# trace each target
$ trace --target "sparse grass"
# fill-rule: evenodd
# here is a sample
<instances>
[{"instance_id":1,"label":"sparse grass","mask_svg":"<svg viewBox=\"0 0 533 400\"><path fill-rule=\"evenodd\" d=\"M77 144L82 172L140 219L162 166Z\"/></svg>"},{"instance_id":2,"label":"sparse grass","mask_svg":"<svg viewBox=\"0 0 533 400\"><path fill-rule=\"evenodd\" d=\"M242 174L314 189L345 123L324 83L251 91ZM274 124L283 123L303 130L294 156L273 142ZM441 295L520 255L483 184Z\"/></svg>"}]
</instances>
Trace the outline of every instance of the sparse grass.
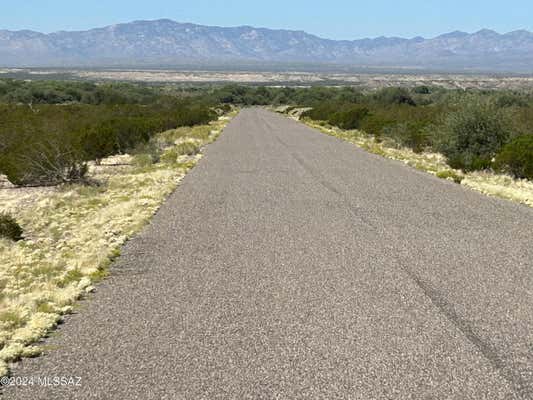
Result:
<instances>
[{"instance_id":1,"label":"sparse grass","mask_svg":"<svg viewBox=\"0 0 533 400\"><path fill-rule=\"evenodd\" d=\"M187 127L182 127L164 132L160 136L160 140L164 143L170 145L174 144L177 141L184 138L189 139L197 139L203 142L208 141L214 129L212 125L201 125L203 126Z\"/></svg>"},{"instance_id":2,"label":"sparse grass","mask_svg":"<svg viewBox=\"0 0 533 400\"><path fill-rule=\"evenodd\" d=\"M150 154L138 154L134 156L132 161L133 165L141 168L145 168L151 166L154 162Z\"/></svg>"},{"instance_id":3,"label":"sparse grass","mask_svg":"<svg viewBox=\"0 0 533 400\"><path fill-rule=\"evenodd\" d=\"M182 142L175 146L175 150L178 155L188 155L190 156L198 154L200 151L200 147L198 143L188 141L186 142Z\"/></svg>"},{"instance_id":4,"label":"sparse grass","mask_svg":"<svg viewBox=\"0 0 533 400\"><path fill-rule=\"evenodd\" d=\"M514 179L508 175L496 174L482 171L467 173L461 184L469 187L485 194L502 198L524 204L533 207L533 182L525 179Z\"/></svg>"},{"instance_id":5,"label":"sparse grass","mask_svg":"<svg viewBox=\"0 0 533 400\"><path fill-rule=\"evenodd\" d=\"M172 192L188 169L194 166L200 157L196 150L202 145L215 139L227 122L225 118L205 126L190 128L180 128L179 137L182 143L196 143L193 151L184 152L196 154L183 162L165 163L148 163L139 165L135 160L124 166L125 156L120 156L120 165L113 166L114 160L104 160L101 166L92 165L89 173L94 180L103 184L96 186L84 186L72 184L56 188L44 188L0 189L0 211L13 213L25 228L26 239L16 242L0 238L0 376L8 374L7 363L23 357L39 355L40 349L31 345L47 334L61 319L64 314L71 312L77 299L94 289L93 285L106 277L111 263L119 255L122 244L144 226L167 196ZM183 153L181 145L173 145L167 152ZM161 137L174 135L166 132Z\"/></svg>"}]
</instances>

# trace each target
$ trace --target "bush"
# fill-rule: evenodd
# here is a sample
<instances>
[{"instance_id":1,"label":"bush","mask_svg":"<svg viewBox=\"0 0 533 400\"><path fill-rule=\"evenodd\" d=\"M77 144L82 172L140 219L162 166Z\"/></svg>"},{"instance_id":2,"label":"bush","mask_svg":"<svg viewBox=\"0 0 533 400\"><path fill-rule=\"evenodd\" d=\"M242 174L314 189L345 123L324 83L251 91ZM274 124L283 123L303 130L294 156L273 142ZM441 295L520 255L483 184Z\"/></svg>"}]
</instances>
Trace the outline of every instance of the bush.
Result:
<instances>
[{"instance_id":1,"label":"bush","mask_svg":"<svg viewBox=\"0 0 533 400\"><path fill-rule=\"evenodd\" d=\"M139 146L146 146L145 150L152 156L152 162L158 162L159 158L158 152L148 148L151 140L156 133L179 127L206 123L217 117L207 100L191 98L184 100L159 96L157 103L147 105L131 104L118 104L120 99L114 93L107 93L105 99L117 103L110 105L89 105L85 104L53 105L46 104L31 106L0 104L1 121L0 126L0 173L6 175L14 185L52 185L80 181L84 180L87 169L86 163L93 160L97 162L106 157L133 151ZM209 130L198 131L199 135L209 136Z\"/></svg>"},{"instance_id":2,"label":"bush","mask_svg":"<svg viewBox=\"0 0 533 400\"><path fill-rule=\"evenodd\" d=\"M528 101L526 97L517 93L511 93L503 93L498 96L495 104L499 107L528 107Z\"/></svg>"},{"instance_id":3,"label":"bush","mask_svg":"<svg viewBox=\"0 0 533 400\"><path fill-rule=\"evenodd\" d=\"M377 102L382 105L406 104L408 105L415 106L416 104L414 100L407 89L399 87L395 87L391 88L386 88L382 89L376 93L374 97Z\"/></svg>"},{"instance_id":4,"label":"bush","mask_svg":"<svg viewBox=\"0 0 533 400\"><path fill-rule=\"evenodd\" d=\"M372 114L366 118L362 121L361 125L361 129L368 134L373 135L380 141L383 133L384 127L394 122L389 119L380 115Z\"/></svg>"},{"instance_id":5,"label":"bush","mask_svg":"<svg viewBox=\"0 0 533 400\"><path fill-rule=\"evenodd\" d=\"M318 121L325 121L329 122L331 117L334 113L338 111L341 106L340 104L331 102L325 102L318 105L307 111L303 112L301 116L302 118L306 117ZM288 114L294 107L287 111Z\"/></svg>"},{"instance_id":6,"label":"bush","mask_svg":"<svg viewBox=\"0 0 533 400\"><path fill-rule=\"evenodd\" d=\"M88 170L87 165L84 161L82 153L66 138L55 137L51 135L46 142L42 141L36 141L30 144L21 143L0 158L0 169L7 177L10 182L16 185L22 186L53 185L63 183L70 183L83 181Z\"/></svg>"},{"instance_id":7,"label":"bush","mask_svg":"<svg viewBox=\"0 0 533 400\"><path fill-rule=\"evenodd\" d=\"M495 168L502 171L509 172L517 178L522 178L533 179L533 135L525 135L523 136L519 136L503 147L502 151L497 156L495 162Z\"/></svg>"},{"instance_id":8,"label":"bush","mask_svg":"<svg viewBox=\"0 0 533 400\"><path fill-rule=\"evenodd\" d=\"M435 128L433 140L435 147L447 157L450 166L468 171L482 169L490 167L491 161L509 139L512 134L511 128L512 124L508 114L503 110L488 102L474 98L460 104L459 110L451 113Z\"/></svg>"},{"instance_id":9,"label":"bush","mask_svg":"<svg viewBox=\"0 0 533 400\"><path fill-rule=\"evenodd\" d=\"M417 94L429 94L431 93L431 89L427 86L423 85L422 86L418 86L414 88L413 87L413 92Z\"/></svg>"},{"instance_id":10,"label":"bush","mask_svg":"<svg viewBox=\"0 0 533 400\"><path fill-rule=\"evenodd\" d=\"M22 240L23 231L19 224L15 220L12 216L6 213L2 212L0 214L0 238L3 238L11 240L16 241Z\"/></svg>"},{"instance_id":11,"label":"bush","mask_svg":"<svg viewBox=\"0 0 533 400\"><path fill-rule=\"evenodd\" d=\"M453 180L455 183L460 184L464 178L463 176L459 175L454 172L450 170L444 170L446 171L441 171L436 174L436 176L442 179L451 180Z\"/></svg>"},{"instance_id":12,"label":"bush","mask_svg":"<svg viewBox=\"0 0 533 400\"><path fill-rule=\"evenodd\" d=\"M422 152L425 148L429 146L429 136L423 125L414 121L410 121L388 126L383 128L383 136L390 138L397 144L410 148L417 153Z\"/></svg>"},{"instance_id":13,"label":"bush","mask_svg":"<svg viewBox=\"0 0 533 400\"><path fill-rule=\"evenodd\" d=\"M329 120L330 123L339 127L342 129L358 129L360 126L362 121L369 113L368 108L362 106L356 105L350 105L344 107L340 110L332 114Z\"/></svg>"},{"instance_id":14,"label":"bush","mask_svg":"<svg viewBox=\"0 0 533 400\"><path fill-rule=\"evenodd\" d=\"M328 102L319 105L310 110L302 113L302 117L307 117L319 121L325 121L332 125L338 126L342 129L358 129L363 121L369 114L369 108L357 104L347 103Z\"/></svg>"}]
</instances>

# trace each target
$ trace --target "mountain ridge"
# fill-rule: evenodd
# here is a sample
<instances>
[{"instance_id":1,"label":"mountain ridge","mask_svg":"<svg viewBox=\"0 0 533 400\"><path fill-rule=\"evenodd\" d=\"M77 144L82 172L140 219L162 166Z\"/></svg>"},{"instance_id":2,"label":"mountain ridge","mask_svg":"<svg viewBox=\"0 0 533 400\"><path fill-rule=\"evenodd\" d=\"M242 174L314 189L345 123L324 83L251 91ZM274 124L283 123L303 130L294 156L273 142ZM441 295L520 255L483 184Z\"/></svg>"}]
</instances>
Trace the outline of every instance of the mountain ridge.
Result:
<instances>
[{"instance_id":1,"label":"mountain ridge","mask_svg":"<svg viewBox=\"0 0 533 400\"><path fill-rule=\"evenodd\" d=\"M416 37L406 38L385 36L352 40L339 40L327 39L298 30L259 28L247 25L232 27L209 26L178 22L168 19L142 20L79 31L60 31L49 33L42 33L30 30L9 31L0 29L0 67L81 67L124 66L141 67L197 64L262 62L289 63L332 64L368 67L389 67L439 69L459 71L533 72L533 33L522 29L502 34L486 28L473 33L454 31L431 38Z\"/></svg>"}]
</instances>

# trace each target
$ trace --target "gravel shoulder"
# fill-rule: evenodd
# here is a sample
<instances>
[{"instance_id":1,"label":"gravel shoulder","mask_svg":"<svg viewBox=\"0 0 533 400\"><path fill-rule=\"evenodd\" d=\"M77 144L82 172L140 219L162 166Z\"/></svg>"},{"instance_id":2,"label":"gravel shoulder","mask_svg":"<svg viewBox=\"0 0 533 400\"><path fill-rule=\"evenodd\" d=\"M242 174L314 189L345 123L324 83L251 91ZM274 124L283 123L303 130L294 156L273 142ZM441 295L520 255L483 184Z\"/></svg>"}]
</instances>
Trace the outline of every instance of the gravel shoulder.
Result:
<instances>
[{"instance_id":1,"label":"gravel shoulder","mask_svg":"<svg viewBox=\"0 0 533 400\"><path fill-rule=\"evenodd\" d=\"M240 398L439 399L533 399L533 209L483 195L372 154L286 118L261 109L246 109L233 119L219 139L207 148L205 155L159 211L149 226L126 246L112 273L46 343L50 350L43 357L24 360L13 367L13 376L81 376L81 387L6 387L3 394L5 399L215 399Z\"/></svg>"}]
</instances>

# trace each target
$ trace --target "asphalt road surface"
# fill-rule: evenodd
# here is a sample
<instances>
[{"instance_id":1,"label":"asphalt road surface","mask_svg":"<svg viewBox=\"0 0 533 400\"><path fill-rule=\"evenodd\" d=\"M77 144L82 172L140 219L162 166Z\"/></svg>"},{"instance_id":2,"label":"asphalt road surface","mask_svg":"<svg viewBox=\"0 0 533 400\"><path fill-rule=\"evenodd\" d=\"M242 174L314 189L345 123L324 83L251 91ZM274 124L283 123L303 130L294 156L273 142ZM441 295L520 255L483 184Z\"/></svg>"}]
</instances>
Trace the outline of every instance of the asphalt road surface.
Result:
<instances>
[{"instance_id":1,"label":"asphalt road surface","mask_svg":"<svg viewBox=\"0 0 533 400\"><path fill-rule=\"evenodd\" d=\"M207 148L205 158L191 171L144 232L128 243L110 278L45 342L49 349L43 357L24 360L13 368L14 377L81 377L81 386L22 386L5 388L5 399L511 399L533 399L533 209L489 197L366 152L286 118L260 109L246 109L232 121L218 141Z\"/></svg>"}]
</instances>

